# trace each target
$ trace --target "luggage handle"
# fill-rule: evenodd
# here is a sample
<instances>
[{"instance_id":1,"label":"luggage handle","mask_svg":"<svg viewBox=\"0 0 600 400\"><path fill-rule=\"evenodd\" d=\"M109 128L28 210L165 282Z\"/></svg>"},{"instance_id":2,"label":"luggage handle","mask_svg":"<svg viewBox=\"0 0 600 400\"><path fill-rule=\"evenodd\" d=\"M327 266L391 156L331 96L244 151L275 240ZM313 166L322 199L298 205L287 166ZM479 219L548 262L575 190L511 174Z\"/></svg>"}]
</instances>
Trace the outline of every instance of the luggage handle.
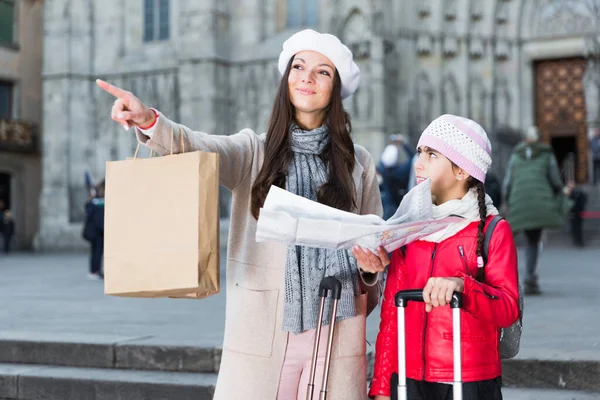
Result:
<instances>
[{"instance_id":1,"label":"luggage handle","mask_svg":"<svg viewBox=\"0 0 600 400\"><path fill-rule=\"evenodd\" d=\"M394 299L398 312L398 376L397 399L402 400L407 400L406 373L406 353L405 330L405 309L410 301L424 302L422 289L412 289L397 292ZM462 293L454 292L450 304L452 310L453 330L454 379L453 386L453 398L456 400L462 400L462 368L461 345L460 310L463 305Z\"/></svg>"},{"instance_id":2,"label":"luggage handle","mask_svg":"<svg viewBox=\"0 0 600 400\"><path fill-rule=\"evenodd\" d=\"M322 385L319 395L319 400L326 400L327 396L328 378L330 366L333 341L338 302L341 297L342 284L340 280L332 276L322 278L319 288L319 295L321 299L315 335L309 380L307 391L307 400L312 400L314 395L314 386L319 345L324 312L325 300L330 292L333 300L331 317L327 339L326 357L324 367Z\"/></svg>"},{"instance_id":3,"label":"luggage handle","mask_svg":"<svg viewBox=\"0 0 600 400\"><path fill-rule=\"evenodd\" d=\"M328 296L328 293L331 292L333 299L338 300L341 298L341 292L342 286L340 281L336 277L330 276L323 279L320 284L319 289L319 296L323 298Z\"/></svg>"},{"instance_id":4,"label":"luggage handle","mask_svg":"<svg viewBox=\"0 0 600 400\"><path fill-rule=\"evenodd\" d=\"M424 302L422 289L411 289L397 292L395 296L395 303L396 307L406 307L409 301ZM454 292L450 304L450 308L462 308L463 303L462 298L462 293Z\"/></svg>"}]
</instances>

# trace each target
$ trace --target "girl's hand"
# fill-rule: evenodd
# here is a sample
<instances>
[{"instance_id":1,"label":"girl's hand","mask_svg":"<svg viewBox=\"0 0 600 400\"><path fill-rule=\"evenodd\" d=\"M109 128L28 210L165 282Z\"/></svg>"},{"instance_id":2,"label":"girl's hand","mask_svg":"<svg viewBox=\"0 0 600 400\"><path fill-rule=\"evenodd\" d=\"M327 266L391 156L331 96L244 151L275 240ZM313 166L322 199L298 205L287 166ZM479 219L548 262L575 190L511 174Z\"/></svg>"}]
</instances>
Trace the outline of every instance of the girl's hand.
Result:
<instances>
[{"instance_id":1,"label":"girl's hand","mask_svg":"<svg viewBox=\"0 0 600 400\"><path fill-rule=\"evenodd\" d=\"M390 400L391 398L386 396L378 395L376 396L375 396L374 400ZM394 390L394 388L391 389Z\"/></svg>"},{"instance_id":2,"label":"girl's hand","mask_svg":"<svg viewBox=\"0 0 600 400\"><path fill-rule=\"evenodd\" d=\"M464 289L464 279L460 278L452 278L430 277L423 291L423 298L426 305L426 311L430 312L434 307L443 306L450 303L454 292L462 293Z\"/></svg>"},{"instance_id":3,"label":"girl's hand","mask_svg":"<svg viewBox=\"0 0 600 400\"><path fill-rule=\"evenodd\" d=\"M145 105L132 93L119 88L104 81L98 79L96 82L98 86L112 95L116 98L111 111L111 118L123 126L127 130L133 126L147 126L154 122L156 117L153 111Z\"/></svg>"},{"instance_id":4,"label":"girl's hand","mask_svg":"<svg viewBox=\"0 0 600 400\"><path fill-rule=\"evenodd\" d=\"M364 249L359 246L355 246L352 250L353 254L357 260L359 266L363 271L371 273L383 272L385 268L390 262L388 254L386 250L381 246L377 248L377 255L376 255L368 249Z\"/></svg>"}]
</instances>

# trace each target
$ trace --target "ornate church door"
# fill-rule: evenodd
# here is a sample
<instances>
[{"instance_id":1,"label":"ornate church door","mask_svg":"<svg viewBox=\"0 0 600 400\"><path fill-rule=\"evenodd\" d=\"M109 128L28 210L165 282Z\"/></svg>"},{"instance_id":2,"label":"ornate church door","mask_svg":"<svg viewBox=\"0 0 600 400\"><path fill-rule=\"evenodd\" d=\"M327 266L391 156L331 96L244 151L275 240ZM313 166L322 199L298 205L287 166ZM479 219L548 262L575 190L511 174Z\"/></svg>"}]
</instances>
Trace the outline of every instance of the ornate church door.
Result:
<instances>
[{"instance_id":1,"label":"ornate church door","mask_svg":"<svg viewBox=\"0 0 600 400\"><path fill-rule=\"evenodd\" d=\"M535 63L535 119L542 141L552 146L558 162L563 170L571 168L564 163L574 158L575 176L578 183L586 183L587 175L588 141L586 135L587 130L583 82L583 78L587 62L582 58L569 58L565 59L543 60Z\"/></svg>"}]
</instances>

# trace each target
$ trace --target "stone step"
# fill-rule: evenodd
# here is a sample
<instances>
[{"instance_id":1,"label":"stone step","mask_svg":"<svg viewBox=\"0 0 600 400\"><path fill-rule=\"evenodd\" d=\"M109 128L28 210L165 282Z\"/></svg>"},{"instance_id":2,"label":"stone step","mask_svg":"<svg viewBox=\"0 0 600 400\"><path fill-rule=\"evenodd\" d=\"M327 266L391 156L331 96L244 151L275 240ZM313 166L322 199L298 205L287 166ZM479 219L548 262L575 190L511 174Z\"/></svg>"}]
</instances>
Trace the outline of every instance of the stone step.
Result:
<instances>
[{"instance_id":1,"label":"stone step","mask_svg":"<svg viewBox=\"0 0 600 400\"><path fill-rule=\"evenodd\" d=\"M510 386L517 387L540 388L546 388L580 390L600 392L600 361L596 360L555 360L521 359L518 358L510 360L503 360L503 384Z\"/></svg>"},{"instance_id":2,"label":"stone step","mask_svg":"<svg viewBox=\"0 0 600 400\"><path fill-rule=\"evenodd\" d=\"M573 391L558 389L542 389L520 388L511 388L503 387L502 392L503 398L511 400L595 400L600 399L600 393L577 391Z\"/></svg>"},{"instance_id":3,"label":"stone step","mask_svg":"<svg viewBox=\"0 0 600 400\"><path fill-rule=\"evenodd\" d=\"M214 347L190 344L165 343L155 338L125 338L117 336L81 335L65 335L58 337L53 333L53 340L42 340L43 334L35 334L14 333L10 335L6 332L0 334L0 363L14 365L25 365L30 369L37 365L40 369L48 365L67 367L78 370L91 369L112 371L121 370L129 370L122 373L150 371L180 373L184 376L196 376L200 373L211 374L218 373L221 351ZM532 357L509 360L504 361L504 382L508 385L519 387L532 387L600 391L600 360L578 360L574 357L567 359L544 360L542 356L528 354ZM373 355L371 351L368 355L368 378L372 376ZM526 357L527 351L522 353Z\"/></svg>"},{"instance_id":4,"label":"stone step","mask_svg":"<svg viewBox=\"0 0 600 400\"><path fill-rule=\"evenodd\" d=\"M85 368L15 364L0 364L0 399L13 400L72 400L95 399L128 400L163 400L167 399L188 400L212 400L216 381L216 374L208 374L172 372L138 371L123 371L99 368Z\"/></svg>"},{"instance_id":5,"label":"stone step","mask_svg":"<svg viewBox=\"0 0 600 400\"><path fill-rule=\"evenodd\" d=\"M53 334L50 337L43 333L19 332L0 332L0 363L13 363L36 364L77 367L183 372L218 373L221 351L213 346L204 346L200 343L170 343L150 337L133 337L102 335L65 334L61 335Z\"/></svg>"}]
</instances>

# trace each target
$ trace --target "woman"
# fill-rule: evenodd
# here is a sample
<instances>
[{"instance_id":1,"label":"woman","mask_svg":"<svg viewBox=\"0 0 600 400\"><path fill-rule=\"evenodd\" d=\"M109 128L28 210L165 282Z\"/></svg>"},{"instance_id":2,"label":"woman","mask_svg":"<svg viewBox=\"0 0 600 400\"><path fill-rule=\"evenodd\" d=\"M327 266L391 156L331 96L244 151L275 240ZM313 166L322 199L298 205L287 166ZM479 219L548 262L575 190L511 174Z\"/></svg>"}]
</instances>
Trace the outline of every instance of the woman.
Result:
<instances>
[{"instance_id":1,"label":"woman","mask_svg":"<svg viewBox=\"0 0 600 400\"><path fill-rule=\"evenodd\" d=\"M541 291L539 286L537 269L539 252L543 230L562 227L571 204L564 196L570 195L570 188L564 187L557 161L550 146L539 141L539 133L537 127L531 127L525 132L524 139L514 150L510 158L504 182L505 203L508 209L507 219L515 233L524 232L527 239L526 260L525 294L532 295L540 295Z\"/></svg>"},{"instance_id":2,"label":"woman","mask_svg":"<svg viewBox=\"0 0 600 400\"><path fill-rule=\"evenodd\" d=\"M366 280L372 287L377 277L367 273L380 272L382 268L365 267L365 273L359 271L355 258L346 251L335 251L255 242L257 218L270 186L275 185L308 198L340 209L362 214L383 214L373 160L366 150L352 143L350 121L341 102L356 90L359 80L359 69L353 61L351 52L334 36L305 30L295 34L284 43L278 66L282 76L275 99L267 133L259 136L247 128L232 136L213 136L191 130L146 107L132 94L100 81L99 85L117 98L112 110L112 118L127 128L135 126L140 141L161 154L169 154L172 130L174 134L173 151L179 151L180 127L186 149L216 152L220 155L220 183L233 191L232 214L228 246L226 318L223 352L215 399L305 399L319 301L318 284L324 275L336 275L342 282L342 297L339 304L332 363L329 378L329 399L365 399L366 393L365 327L367 311ZM376 301L376 290L369 290L370 304ZM322 371L320 367L315 388L318 393ZM319 366L323 366L324 354L319 354ZM387 257L383 249L379 249L381 257Z\"/></svg>"}]
</instances>

